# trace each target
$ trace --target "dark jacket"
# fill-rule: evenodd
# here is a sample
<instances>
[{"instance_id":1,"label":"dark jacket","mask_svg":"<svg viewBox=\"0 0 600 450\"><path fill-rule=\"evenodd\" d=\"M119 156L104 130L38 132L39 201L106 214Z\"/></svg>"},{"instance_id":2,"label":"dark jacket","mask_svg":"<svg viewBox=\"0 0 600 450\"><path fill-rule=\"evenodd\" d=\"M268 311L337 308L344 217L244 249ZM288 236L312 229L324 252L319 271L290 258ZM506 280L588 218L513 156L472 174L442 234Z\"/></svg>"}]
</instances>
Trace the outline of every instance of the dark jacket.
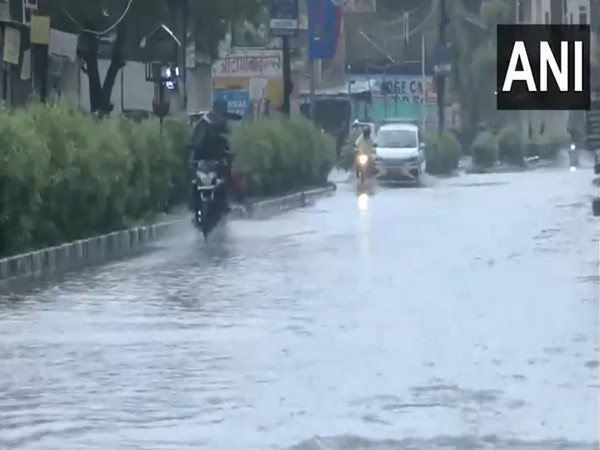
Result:
<instances>
[{"instance_id":1,"label":"dark jacket","mask_svg":"<svg viewBox=\"0 0 600 450\"><path fill-rule=\"evenodd\" d=\"M189 159L190 163L201 160L213 160L217 161L224 160L231 162L232 156L227 135L228 131L228 117L222 115L211 110L201 118L195 127L192 137L188 145L189 149Z\"/></svg>"}]
</instances>

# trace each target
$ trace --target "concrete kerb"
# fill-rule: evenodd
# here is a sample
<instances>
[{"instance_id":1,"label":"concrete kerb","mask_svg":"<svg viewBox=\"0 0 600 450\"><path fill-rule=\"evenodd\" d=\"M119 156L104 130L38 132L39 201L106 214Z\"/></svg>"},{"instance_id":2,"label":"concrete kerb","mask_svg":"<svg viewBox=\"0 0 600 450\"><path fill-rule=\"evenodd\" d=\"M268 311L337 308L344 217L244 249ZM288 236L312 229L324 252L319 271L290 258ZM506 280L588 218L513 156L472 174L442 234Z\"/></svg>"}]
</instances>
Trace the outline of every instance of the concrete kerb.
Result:
<instances>
[{"instance_id":1,"label":"concrete kerb","mask_svg":"<svg viewBox=\"0 0 600 450\"><path fill-rule=\"evenodd\" d=\"M59 271L65 271L73 268L77 268L94 263L99 263L128 256L145 248L163 237L175 226L187 220L187 217L163 222L147 226L143 226L122 230L99 236L80 240L23 254L0 259L0 283L20 278L40 276ZM233 218L253 217L255 215L274 214L288 210L305 206L315 199L329 194L334 191L333 186L305 191L259 202L252 204L249 211L234 213Z\"/></svg>"},{"instance_id":2,"label":"concrete kerb","mask_svg":"<svg viewBox=\"0 0 600 450\"><path fill-rule=\"evenodd\" d=\"M0 259L0 281L6 281L17 278L44 275L56 271L61 271L83 266L89 264L126 256L141 249L165 235L172 225L180 222L180 219L151 225L122 230L99 236L80 240L23 254Z\"/></svg>"}]
</instances>

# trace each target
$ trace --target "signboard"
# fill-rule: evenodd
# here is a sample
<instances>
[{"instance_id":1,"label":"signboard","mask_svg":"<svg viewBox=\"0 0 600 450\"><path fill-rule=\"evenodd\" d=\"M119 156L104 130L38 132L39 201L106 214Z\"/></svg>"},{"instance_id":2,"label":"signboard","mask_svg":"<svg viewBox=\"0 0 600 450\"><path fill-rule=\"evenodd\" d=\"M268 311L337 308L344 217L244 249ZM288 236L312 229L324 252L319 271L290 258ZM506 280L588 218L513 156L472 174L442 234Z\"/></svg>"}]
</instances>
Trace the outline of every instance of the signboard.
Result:
<instances>
[{"instance_id":1,"label":"signboard","mask_svg":"<svg viewBox=\"0 0 600 450\"><path fill-rule=\"evenodd\" d=\"M64 57L72 61L76 61L77 55L78 36L77 35L64 32L51 28L50 32L49 53L54 56Z\"/></svg>"},{"instance_id":2,"label":"signboard","mask_svg":"<svg viewBox=\"0 0 600 450\"><path fill-rule=\"evenodd\" d=\"M226 55L221 56L213 65L212 70L212 78L235 77L265 78L278 77L282 77L282 54L281 50L261 50L236 50Z\"/></svg>"},{"instance_id":3,"label":"signboard","mask_svg":"<svg viewBox=\"0 0 600 450\"><path fill-rule=\"evenodd\" d=\"M249 84L249 95L251 100L254 101L261 100L264 96L265 92L268 82L268 80L264 78L251 78Z\"/></svg>"},{"instance_id":4,"label":"signboard","mask_svg":"<svg viewBox=\"0 0 600 450\"><path fill-rule=\"evenodd\" d=\"M310 60L318 60L331 59L335 56L342 26L342 11L341 7L330 0L307 0L308 26L308 52Z\"/></svg>"},{"instance_id":5,"label":"signboard","mask_svg":"<svg viewBox=\"0 0 600 450\"><path fill-rule=\"evenodd\" d=\"M244 116L248 113L250 105L250 100L248 91L244 90L218 90L213 92L213 101L225 101L227 104L227 108L228 112Z\"/></svg>"},{"instance_id":6,"label":"signboard","mask_svg":"<svg viewBox=\"0 0 600 450\"><path fill-rule=\"evenodd\" d=\"M7 0L0 0L0 20L4 21L8 21L11 19L10 10L9 4Z\"/></svg>"},{"instance_id":7,"label":"signboard","mask_svg":"<svg viewBox=\"0 0 600 450\"><path fill-rule=\"evenodd\" d=\"M377 75L365 76L364 75L347 77L348 82L370 81L375 90L372 95L389 97L392 101L396 99L401 103L418 104L436 104L437 98L435 85L431 76L424 77L417 75ZM425 80L425 86L423 85Z\"/></svg>"},{"instance_id":8,"label":"signboard","mask_svg":"<svg viewBox=\"0 0 600 450\"><path fill-rule=\"evenodd\" d=\"M436 46L434 50L434 60L435 58L434 72L436 75L445 76L449 75L451 72L451 68L449 52L449 48L447 44L442 44Z\"/></svg>"},{"instance_id":9,"label":"signboard","mask_svg":"<svg viewBox=\"0 0 600 450\"><path fill-rule=\"evenodd\" d=\"M591 150L600 149L600 93L592 95L591 108L586 114L586 147Z\"/></svg>"},{"instance_id":10,"label":"signboard","mask_svg":"<svg viewBox=\"0 0 600 450\"><path fill-rule=\"evenodd\" d=\"M20 30L12 27L6 26L4 32L4 39L3 58L4 62L9 63L15 65L19 64L20 51L21 39L21 35Z\"/></svg>"},{"instance_id":11,"label":"signboard","mask_svg":"<svg viewBox=\"0 0 600 450\"><path fill-rule=\"evenodd\" d=\"M297 34L299 22L299 7L298 0L270 0L270 29L273 36L293 36Z\"/></svg>"},{"instance_id":12,"label":"signboard","mask_svg":"<svg viewBox=\"0 0 600 450\"><path fill-rule=\"evenodd\" d=\"M35 15L31 16L30 25L30 44L49 45L50 39L50 18L47 16L41 16Z\"/></svg>"}]
</instances>

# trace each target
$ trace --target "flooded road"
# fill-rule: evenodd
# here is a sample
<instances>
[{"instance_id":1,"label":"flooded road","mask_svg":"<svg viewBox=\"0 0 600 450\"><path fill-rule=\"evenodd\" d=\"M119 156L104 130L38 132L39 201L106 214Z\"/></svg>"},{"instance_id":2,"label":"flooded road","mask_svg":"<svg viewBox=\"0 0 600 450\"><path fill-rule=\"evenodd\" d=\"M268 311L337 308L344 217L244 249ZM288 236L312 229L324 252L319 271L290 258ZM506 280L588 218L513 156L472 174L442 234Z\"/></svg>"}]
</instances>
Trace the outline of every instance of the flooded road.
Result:
<instances>
[{"instance_id":1,"label":"flooded road","mask_svg":"<svg viewBox=\"0 0 600 450\"><path fill-rule=\"evenodd\" d=\"M0 449L42 450L141 449L150 450L189 449L233 450L277 449L318 450L469 448L520 449L599 448L599 320L598 223L590 215L591 171L557 171L510 175L464 176L421 189L380 189L370 197L359 197L347 186L312 207L265 221L236 221L205 246L188 226L150 255L88 271L18 298L3 298L0 305Z\"/></svg>"}]
</instances>

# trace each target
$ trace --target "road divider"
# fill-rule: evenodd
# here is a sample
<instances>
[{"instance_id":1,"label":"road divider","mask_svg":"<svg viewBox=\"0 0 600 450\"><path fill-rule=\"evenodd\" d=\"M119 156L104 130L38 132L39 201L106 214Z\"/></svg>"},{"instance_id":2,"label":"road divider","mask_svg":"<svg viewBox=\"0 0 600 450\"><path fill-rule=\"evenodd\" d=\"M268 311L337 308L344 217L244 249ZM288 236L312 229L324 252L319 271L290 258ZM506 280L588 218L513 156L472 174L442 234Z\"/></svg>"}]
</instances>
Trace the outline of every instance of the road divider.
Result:
<instances>
[{"instance_id":1,"label":"road divider","mask_svg":"<svg viewBox=\"0 0 600 450\"><path fill-rule=\"evenodd\" d=\"M134 255L164 237L177 225L189 220L186 214L183 218L117 231L107 234L80 240L31 252L0 259L0 283L22 278L43 276L56 272L63 272ZM235 219L254 218L263 218L294 209L304 207L319 198L335 192L335 184L326 187L313 189L251 203L245 208L235 208L232 212L231 218Z\"/></svg>"}]
</instances>

